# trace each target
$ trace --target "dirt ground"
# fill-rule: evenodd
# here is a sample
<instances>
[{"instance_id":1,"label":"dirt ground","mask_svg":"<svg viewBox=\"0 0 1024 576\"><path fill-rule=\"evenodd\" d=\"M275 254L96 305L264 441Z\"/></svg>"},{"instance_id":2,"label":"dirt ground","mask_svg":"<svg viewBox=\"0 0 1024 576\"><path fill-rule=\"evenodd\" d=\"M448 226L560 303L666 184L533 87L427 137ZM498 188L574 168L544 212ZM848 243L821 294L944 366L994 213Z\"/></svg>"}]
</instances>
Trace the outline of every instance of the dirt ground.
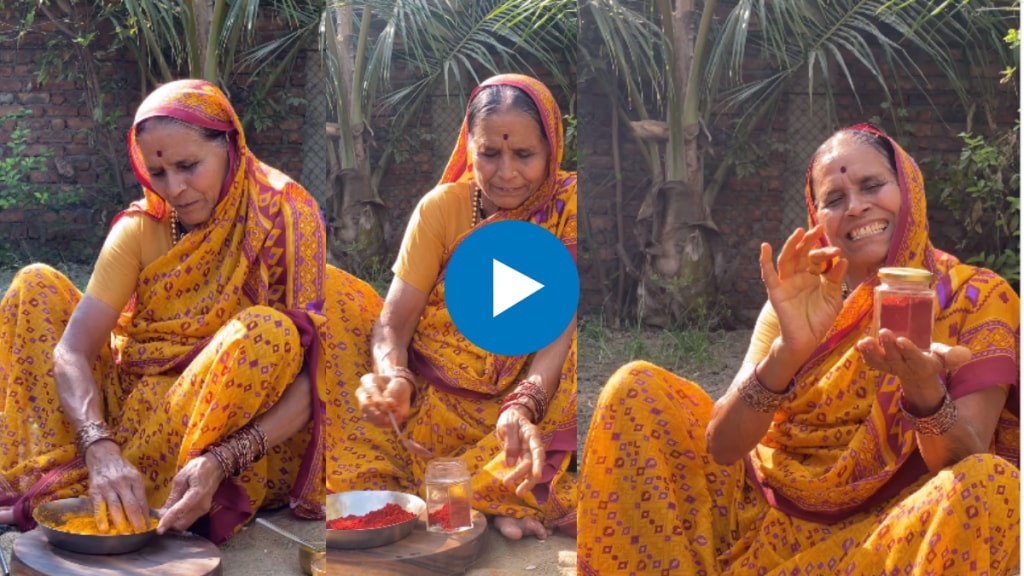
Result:
<instances>
[{"instance_id":1,"label":"dirt ground","mask_svg":"<svg viewBox=\"0 0 1024 576\"><path fill-rule=\"evenodd\" d=\"M717 399L728 387L741 364L751 337L752 330L705 332L686 334L655 331L617 330L601 328L588 330L584 321L581 331L578 360L578 444L581 454L585 445L586 435L601 389L616 369L632 360L647 360L664 367L698 384L713 398Z\"/></svg>"},{"instance_id":2,"label":"dirt ground","mask_svg":"<svg viewBox=\"0 0 1024 576\"><path fill-rule=\"evenodd\" d=\"M718 332L665 332L607 328L598 323L584 319L581 323L578 381L578 436L581 453L600 390L610 375L620 366L634 359L645 359L670 369L700 384L715 399L727 388L740 364L750 339L750 331ZM543 541L530 538L514 542L507 541L490 527L481 558L466 572L466 576L569 576L576 573L576 543L574 539L558 533ZM225 576L274 576L301 573L297 566L298 546L259 526L252 525L221 548ZM295 520L287 510L260 513L260 515L312 542L322 543L325 539L322 523ZM82 289L88 283L89 266L65 264L57 265ZM18 533L9 533L0 537L0 546L8 556ZM14 274L12 270L0 270L0 293L5 290Z\"/></svg>"},{"instance_id":3,"label":"dirt ground","mask_svg":"<svg viewBox=\"0 0 1024 576\"><path fill-rule=\"evenodd\" d=\"M508 576L524 574L539 576L568 576L575 573L576 551L575 539L558 533L543 541L530 538L514 542L505 540L494 528L489 528L481 557L465 574L469 576ZM275 576L300 575L297 545L260 526L252 524L220 548L224 576ZM323 523L298 520L286 510L260 512L259 516L266 518L312 543L324 544L326 538ZM87 284L91 270L89 266L65 263L54 266L63 272L82 290ZM20 533L13 531L0 536L0 546L6 558L10 558L12 546ZM16 271L9 269L0 269L0 294L6 291Z\"/></svg>"}]
</instances>

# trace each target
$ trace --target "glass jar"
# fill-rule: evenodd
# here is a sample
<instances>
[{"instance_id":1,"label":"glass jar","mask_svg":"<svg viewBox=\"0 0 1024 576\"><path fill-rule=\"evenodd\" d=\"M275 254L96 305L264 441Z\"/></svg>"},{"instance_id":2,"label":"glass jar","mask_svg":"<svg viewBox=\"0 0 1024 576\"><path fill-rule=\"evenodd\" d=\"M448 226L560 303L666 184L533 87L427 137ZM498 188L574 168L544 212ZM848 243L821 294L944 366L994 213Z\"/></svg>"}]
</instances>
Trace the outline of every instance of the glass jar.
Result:
<instances>
[{"instance_id":1,"label":"glass jar","mask_svg":"<svg viewBox=\"0 0 1024 576\"><path fill-rule=\"evenodd\" d=\"M873 332L876 338L882 328L890 329L896 337L905 337L911 340L916 347L926 352L930 350L934 320L935 292L931 287L933 276L928 270L909 268L881 268L878 273L881 284L874 289L874 317Z\"/></svg>"},{"instance_id":2,"label":"glass jar","mask_svg":"<svg viewBox=\"0 0 1024 576\"><path fill-rule=\"evenodd\" d=\"M471 479L465 462L457 458L438 458L428 462L425 475L426 487L426 500L428 516L427 530L431 532L456 533L473 528L471 505L472 501Z\"/></svg>"}]
</instances>

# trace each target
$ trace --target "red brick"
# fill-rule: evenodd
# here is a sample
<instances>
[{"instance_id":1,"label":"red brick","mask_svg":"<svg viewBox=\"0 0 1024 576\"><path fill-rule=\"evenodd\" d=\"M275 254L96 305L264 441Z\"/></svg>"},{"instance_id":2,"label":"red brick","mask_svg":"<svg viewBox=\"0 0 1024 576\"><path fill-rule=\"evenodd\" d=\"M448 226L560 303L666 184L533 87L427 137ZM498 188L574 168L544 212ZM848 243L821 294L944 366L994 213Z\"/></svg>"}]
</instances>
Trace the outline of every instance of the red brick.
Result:
<instances>
[{"instance_id":1,"label":"red brick","mask_svg":"<svg viewBox=\"0 0 1024 576\"><path fill-rule=\"evenodd\" d=\"M84 146L76 144L71 144L64 147L64 152L65 156L90 156L96 153L95 147L89 146Z\"/></svg>"},{"instance_id":2,"label":"red brick","mask_svg":"<svg viewBox=\"0 0 1024 576\"><path fill-rule=\"evenodd\" d=\"M24 219L24 214L22 210L16 209L9 209L7 210L0 210L0 223L6 223L22 222ZM6 227L0 227L1 229Z\"/></svg>"},{"instance_id":3,"label":"red brick","mask_svg":"<svg viewBox=\"0 0 1024 576\"><path fill-rule=\"evenodd\" d=\"M78 117L80 113L79 106L69 103L64 105L50 106L45 109L46 114L51 117ZM91 117L87 115L84 117Z\"/></svg>"},{"instance_id":4,"label":"red brick","mask_svg":"<svg viewBox=\"0 0 1024 576\"><path fill-rule=\"evenodd\" d=\"M58 132L43 132L39 133L38 141L46 143L70 143L72 140L72 134L66 131L60 131Z\"/></svg>"},{"instance_id":5,"label":"red brick","mask_svg":"<svg viewBox=\"0 0 1024 576\"><path fill-rule=\"evenodd\" d=\"M54 80L46 83L41 86L40 89L45 90L49 92L68 91L77 89L75 82L66 80Z\"/></svg>"},{"instance_id":6,"label":"red brick","mask_svg":"<svg viewBox=\"0 0 1024 576\"><path fill-rule=\"evenodd\" d=\"M279 134L272 132L253 132L247 135L247 139L250 145L276 145L280 140Z\"/></svg>"},{"instance_id":7,"label":"red brick","mask_svg":"<svg viewBox=\"0 0 1024 576\"><path fill-rule=\"evenodd\" d=\"M94 127L94 123L91 118L75 117L70 117L65 120L68 129L73 130L90 129Z\"/></svg>"}]
</instances>

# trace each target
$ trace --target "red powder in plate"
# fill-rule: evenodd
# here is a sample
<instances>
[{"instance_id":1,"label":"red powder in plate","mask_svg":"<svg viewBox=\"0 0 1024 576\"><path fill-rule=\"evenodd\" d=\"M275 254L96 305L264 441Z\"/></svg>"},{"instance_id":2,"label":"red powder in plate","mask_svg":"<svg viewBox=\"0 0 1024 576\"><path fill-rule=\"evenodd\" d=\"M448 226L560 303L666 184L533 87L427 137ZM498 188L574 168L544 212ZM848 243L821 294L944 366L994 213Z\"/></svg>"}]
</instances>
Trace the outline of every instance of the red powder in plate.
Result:
<instances>
[{"instance_id":1,"label":"red powder in plate","mask_svg":"<svg viewBox=\"0 0 1024 576\"><path fill-rule=\"evenodd\" d=\"M362 515L351 515L330 520L326 524L328 529L339 530L358 530L387 527L415 518L415 514L407 511L397 504L390 503L381 508Z\"/></svg>"},{"instance_id":2,"label":"red powder in plate","mask_svg":"<svg viewBox=\"0 0 1024 576\"><path fill-rule=\"evenodd\" d=\"M930 350L933 321L933 299L928 296L923 296L900 294L889 294L882 297L879 321L879 327L891 330L896 337L905 337L909 339L920 349L924 351Z\"/></svg>"}]
</instances>

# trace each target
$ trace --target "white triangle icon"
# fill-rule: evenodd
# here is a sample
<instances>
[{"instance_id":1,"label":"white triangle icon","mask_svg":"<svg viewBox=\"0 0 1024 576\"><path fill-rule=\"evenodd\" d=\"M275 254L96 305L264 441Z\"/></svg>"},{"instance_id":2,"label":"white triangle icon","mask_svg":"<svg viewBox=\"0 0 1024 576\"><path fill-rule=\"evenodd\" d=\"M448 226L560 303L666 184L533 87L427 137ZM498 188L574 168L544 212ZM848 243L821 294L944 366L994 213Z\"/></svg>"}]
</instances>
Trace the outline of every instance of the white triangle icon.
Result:
<instances>
[{"instance_id":1,"label":"white triangle icon","mask_svg":"<svg viewBox=\"0 0 1024 576\"><path fill-rule=\"evenodd\" d=\"M493 268L493 300L492 317L496 317L544 287L544 285L497 260L492 258Z\"/></svg>"}]
</instances>

